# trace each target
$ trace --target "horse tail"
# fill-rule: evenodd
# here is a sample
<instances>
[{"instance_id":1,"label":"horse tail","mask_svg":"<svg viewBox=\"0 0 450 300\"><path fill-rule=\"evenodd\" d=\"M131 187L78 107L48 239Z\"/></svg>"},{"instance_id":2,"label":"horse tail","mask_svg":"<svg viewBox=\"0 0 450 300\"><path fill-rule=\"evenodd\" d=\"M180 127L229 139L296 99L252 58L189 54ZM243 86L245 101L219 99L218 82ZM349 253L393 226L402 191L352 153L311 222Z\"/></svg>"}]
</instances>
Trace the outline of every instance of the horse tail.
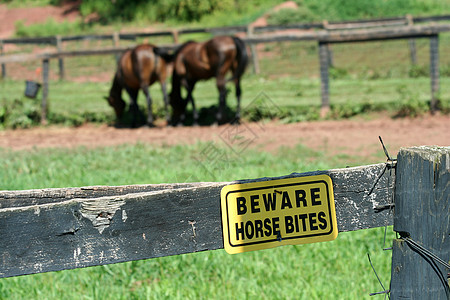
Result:
<instances>
[{"instance_id":1,"label":"horse tail","mask_svg":"<svg viewBox=\"0 0 450 300\"><path fill-rule=\"evenodd\" d=\"M153 50L154 54L162 58L167 62L171 62L174 61L176 55L174 50L171 54L171 50L170 48L160 47L154 47Z\"/></svg>"},{"instance_id":2,"label":"horse tail","mask_svg":"<svg viewBox=\"0 0 450 300\"><path fill-rule=\"evenodd\" d=\"M132 50L130 56L132 72L138 79L140 83L142 79L141 76L141 70L138 56L137 51L137 47Z\"/></svg>"},{"instance_id":3,"label":"horse tail","mask_svg":"<svg viewBox=\"0 0 450 300\"><path fill-rule=\"evenodd\" d=\"M153 50L154 54L155 54L161 57L167 62L173 62L180 52L188 45L192 43L194 43L194 41L190 40L188 41L175 47L154 47Z\"/></svg>"},{"instance_id":4,"label":"horse tail","mask_svg":"<svg viewBox=\"0 0 450 300\"><path fill-rule=\"evenodd\" d=\"M236 37L232 37L236 47L236 51L237 53L236 57L237 61L237 67L235 73L231 79L230 80L238 79L241 78L247 66L249 59L245 43L240 38Z\"/></svg>"}]
</instances>

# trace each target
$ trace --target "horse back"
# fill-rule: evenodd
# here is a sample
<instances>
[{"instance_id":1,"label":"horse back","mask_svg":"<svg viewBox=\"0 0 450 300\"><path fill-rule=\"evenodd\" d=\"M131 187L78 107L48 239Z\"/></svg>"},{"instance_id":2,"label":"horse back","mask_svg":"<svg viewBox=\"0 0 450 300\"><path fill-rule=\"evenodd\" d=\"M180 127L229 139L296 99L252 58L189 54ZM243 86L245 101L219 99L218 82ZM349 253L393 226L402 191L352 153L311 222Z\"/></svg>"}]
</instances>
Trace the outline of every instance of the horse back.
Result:
<instances>
[{"instance_id":1,"label":"horse back","mask_svg":"<svg viewBox=\"0 0 450 300\"><path fill-rule=\"evenodd\" d=\"M175 63L174 67L178 75L196 79L208 79L216 76L221 73L225 74L231 68L236 57L236 47L232 37L226 36L217 36L205 42L198 43L194 42L190 42L182 47L182 48L175 58Z\"/></svg>"},{"instance_id":2,"label":"horse back","mask_svg":"<svg viewBox=\"0 0 450 300\"><path fill-rule=\"evenodd\" d=\"M165 80L167 76L166 73L166 65L165 61L154 53L154 46L149 44L145 44L137 46L133 49L126 51L121 58L119 64L119 70L123 81L126 86L133 89L138 89L144 85L149 86L158 80Z\"/></svg>"}]
</instances>

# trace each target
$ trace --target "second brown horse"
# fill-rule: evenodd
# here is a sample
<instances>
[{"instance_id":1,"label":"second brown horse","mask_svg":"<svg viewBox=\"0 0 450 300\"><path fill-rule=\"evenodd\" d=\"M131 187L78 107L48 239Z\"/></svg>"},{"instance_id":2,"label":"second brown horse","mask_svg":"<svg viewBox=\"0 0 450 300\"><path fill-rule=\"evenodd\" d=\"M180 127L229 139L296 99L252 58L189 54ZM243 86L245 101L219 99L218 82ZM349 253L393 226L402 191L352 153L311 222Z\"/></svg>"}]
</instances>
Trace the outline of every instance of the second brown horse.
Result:
<instances>
[{"instance_id":1,"label":"second brown horse","mask_svg":"<svg viewBox=\"0 0 450 300\"><path fill-rule=\"evenodd\" d=\"M167 64L163 54L159 53L158 48L150 44L143 44L125 52L121 57L118 63L118 67L113 80L113 84L110 90L109 97L106 98L115 111L117 117L120 118L123 114L126 106L125 102L122 98L122 90L125 89L130 97L130 110L132 114L132 127L136 127L139 110L137 102L138 93L141 88L146 97L148 110L147 121L147 126L153 126L152 101L149 91L149 88L154 82L159 81L161 85L166 113L166 119L169 120L168 107L168 98L166 90ZM167 55L167 61L174 57Z\"/></svg>"},{"instance_id":2,"label":"second brown horse","mask_svg":"<svg viewBox=\"0 0 450 300\"><path fill-rule=\"evenodd\" d=\"M248 57L246 47L243 41L237 37L223 36L219 36L202 43L192 42L188 42L182 45L175 53L172 80L172 90L170 96L170 103L173 109L172 121L175 125L184 121L186 106L188 102L192 102L193 110L194 125L198 124L198 115L192 94L194 88L197 81L202 80L206 80L215 77L217 87L219 91L219 108L216 117L218 123L223 122L225 118L224 111L226 103L226 97L227 93L226 86L227 81L234 81L235 85L237 101L236 122L239 122L240 116L240 102L241 92L240 81L248 62ZM181 95L181 88L182 85L187 89L187 98L183 99ZM226 79L226 74L231 70L232 76L230 79Z\"/></svg>"}]
</instances>

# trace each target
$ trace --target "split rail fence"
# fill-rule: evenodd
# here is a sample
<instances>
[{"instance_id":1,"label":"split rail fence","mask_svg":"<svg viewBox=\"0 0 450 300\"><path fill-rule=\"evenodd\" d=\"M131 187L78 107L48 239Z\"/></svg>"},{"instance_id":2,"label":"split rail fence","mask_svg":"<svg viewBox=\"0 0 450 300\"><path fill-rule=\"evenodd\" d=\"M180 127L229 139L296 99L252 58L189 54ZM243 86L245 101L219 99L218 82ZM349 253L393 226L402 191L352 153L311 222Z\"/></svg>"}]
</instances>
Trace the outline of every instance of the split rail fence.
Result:
<instances>
[{"instance_id":1,"label":"split rail fence","mask_svg":"<svg viewBox=\"0 0 450 300\"><path fill-rule=\"evenodd\" d=\"M113 187L103 186L15 191L0 191L0 278L107 264L218 249L223 249L220 203L220 192L224 186L236 183L265 181L278 178L262 178L252 180L210 183L186 183L120 186ZM339 232L344 232L393 225L399 237L393 241L393 247L390 291L391 299L448 299L450 293L447 276L450 253L449 191L450 173L450 147L423 147L401 148L397 160L391 159L386 163L342 169L292 174L281 178L291 178L323 174L329 175L332 179Z\"/></svg>"},{"instance_id":2,"label":"split rail fence","mask_svg":"<svg viewBox=\"0 0 450 300\"><path fill-rule=\"evenodd\" d=\"M434 112L437 108L439 89L439 33L450 32L450 24L437 24L436 22L450 20L450 15L444 16L422 17L407 16L400 18L394 18L350 21L342 22L329 22L275 26L271 25L262 27L240 26L173 30L169 31L133 33L115 33L107 35L90 35L45 37L41 38L9 39L0 40L0 63L2 67L2 77L6 76L6 64L36 60L41 60L43 64L42 121L46 122L49 75L49 59L58 59L60 80L64 78L64 58L78 56L120 54L131 47L119 46L119 40L133 40L144 37L167 36L173 36L173 43L170 47L175 47L179 41L179 36L183 34L202 33L221 34L246 33L245 42L249 44L255 73L259 73L259 64L255 45L261 43L296 41L318 41L321 83L321 105L323 112L328 111L330 106L329 93L329 67L333 65L330 45L340 43L348 43L400 39L408 39L410 48L411 60L414 65L417 61L416 57L415 38L430 38L430 44L431 111ZM6 55L3 50L5 44L49 44L57 46L57 51L37 54L18 54ZM80 40L113 40L113 46L109 48L68 51L63 50L63 42L78 41ZM416 25L424 22L433 22L427 25ZM294 28L297 32L291 32Z\"/></svg>"}]
</instances>

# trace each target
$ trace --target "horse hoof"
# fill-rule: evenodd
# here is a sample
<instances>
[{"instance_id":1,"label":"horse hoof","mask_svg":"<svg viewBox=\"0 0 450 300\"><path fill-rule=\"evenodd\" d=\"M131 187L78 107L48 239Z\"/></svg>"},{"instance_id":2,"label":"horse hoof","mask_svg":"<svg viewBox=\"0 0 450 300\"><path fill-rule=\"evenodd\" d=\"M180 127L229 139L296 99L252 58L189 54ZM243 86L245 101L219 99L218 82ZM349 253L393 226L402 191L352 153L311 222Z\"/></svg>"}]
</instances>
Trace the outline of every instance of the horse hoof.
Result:
<instances>
[{"instance_id":1,"label":"horse hoof","mask_svg":"<svg viewBox=\"0 0 450 300\"><path fill-rule=\"evenodd\" d=\"M240 119L233 119L235 120L231 121L231 124L234 125L240 125L241 123Z\"/></svg>"}]
</instances>

